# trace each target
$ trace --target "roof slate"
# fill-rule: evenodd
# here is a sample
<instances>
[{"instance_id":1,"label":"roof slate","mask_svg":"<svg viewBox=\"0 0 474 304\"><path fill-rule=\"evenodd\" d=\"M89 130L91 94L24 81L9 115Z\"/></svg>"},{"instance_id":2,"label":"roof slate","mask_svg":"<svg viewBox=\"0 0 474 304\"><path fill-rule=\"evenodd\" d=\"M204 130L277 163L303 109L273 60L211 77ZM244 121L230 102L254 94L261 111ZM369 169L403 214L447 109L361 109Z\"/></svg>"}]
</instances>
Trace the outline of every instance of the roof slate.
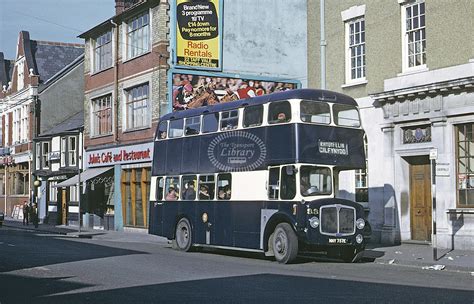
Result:
<instances>
[{"instance_id":1,"label":"roof slate","mask_svg":"<svg viewBox=\"0 0 474 304\"><path fill-rule=\"evenodd\" d=\"M53 43L31 40L31 48L38 73L40 77L40 82L44 83L76 59L84 53L84 48L81 46L70 44L63 44Z\"/></svg>"},{"instance_id":2,"label":"roof slate","mask_svg":"<svg viewBox=\"0 0 474 304\"><path fill-rule=\"evenodd\" d=\"M77 130L83 126L84 126L84 111L80 111L82 112L79 112L62 122L50 129L40 134L39 137L54 135L76 130Z\"/></svg>"}]
</instances>

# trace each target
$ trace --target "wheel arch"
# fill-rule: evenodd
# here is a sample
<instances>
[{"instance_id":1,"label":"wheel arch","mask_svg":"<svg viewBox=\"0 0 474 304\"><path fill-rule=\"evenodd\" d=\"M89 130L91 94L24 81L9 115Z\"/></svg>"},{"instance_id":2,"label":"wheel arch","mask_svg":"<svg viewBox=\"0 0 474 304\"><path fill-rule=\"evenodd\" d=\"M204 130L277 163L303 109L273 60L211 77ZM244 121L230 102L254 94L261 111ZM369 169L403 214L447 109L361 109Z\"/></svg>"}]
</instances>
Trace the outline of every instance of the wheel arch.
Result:
<instances>
[{"instance_id":1,"label":"wheel arch","mask_svg":"<svg viewBox=\"0 0 474 304\"><path fill-rule=\"evenodd\" d=\"M295 224L294 220L291 219L291 217L284 213L278 212L271 216L271 218L270 218L265 226L263 238L263 249L265 253L269 250L268 241L271 235L275 229L278 224L285 222L289 224L295 232L296 234Z\"/></svg>"}]
</instances>

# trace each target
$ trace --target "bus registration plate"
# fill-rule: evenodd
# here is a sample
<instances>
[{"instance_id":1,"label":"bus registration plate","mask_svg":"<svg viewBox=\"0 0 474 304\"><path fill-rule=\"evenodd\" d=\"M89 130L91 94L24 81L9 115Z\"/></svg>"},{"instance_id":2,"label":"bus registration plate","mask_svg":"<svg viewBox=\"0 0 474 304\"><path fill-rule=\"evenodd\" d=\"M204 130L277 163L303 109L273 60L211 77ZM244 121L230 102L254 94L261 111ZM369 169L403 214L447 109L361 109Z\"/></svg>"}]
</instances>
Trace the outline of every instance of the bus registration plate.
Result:
<instances>
[{"instance_id":1,"label":"bus registration plate","mask_svg":"<svg viewBox=\"0 0 474 304\"><path fill-rule=\"evenodd\" d=\"M329 243L334 244L345 244L347 243L347 239L341 238L330 238L329 241Z\"/></svg>"}]
</instances>

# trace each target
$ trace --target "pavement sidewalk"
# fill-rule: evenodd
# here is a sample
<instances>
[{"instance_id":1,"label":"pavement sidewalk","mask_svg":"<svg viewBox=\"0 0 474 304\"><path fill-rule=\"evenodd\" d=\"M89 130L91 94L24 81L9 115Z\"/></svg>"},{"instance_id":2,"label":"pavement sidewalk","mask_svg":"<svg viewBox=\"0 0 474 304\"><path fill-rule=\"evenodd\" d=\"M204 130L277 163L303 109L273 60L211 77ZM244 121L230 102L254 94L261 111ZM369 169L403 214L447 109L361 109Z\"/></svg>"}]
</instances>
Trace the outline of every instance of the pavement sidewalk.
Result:
<instances>
[{"instance_id":1,"label":"pavement sidewalk","mask_svg":"<svg viewBox=\"0 0 474 304\"><path fill-rule=\"evenodd\" d=\"M386 245L369 243L364 254L364 258L382 264L411 266L426 269L426 271L455 271L470 272L474 279L474 250L461 250L437 249L437 260L434 259L433 249L430 245L419 244L403 243L399 245ZM45 233L57 234L69 237L91 238L105 240L109 240L131 242L143 242L166 243L166 239L141 232L122 232L102 230L90 230L82 229L79 234L77 226L58 226L46 224L39 224L37 229L33 225L23 226L21 221L15 220L11 218L6 218L4 222L4 226L20 229L25 229Z\"/></svg>"}]
</instances>

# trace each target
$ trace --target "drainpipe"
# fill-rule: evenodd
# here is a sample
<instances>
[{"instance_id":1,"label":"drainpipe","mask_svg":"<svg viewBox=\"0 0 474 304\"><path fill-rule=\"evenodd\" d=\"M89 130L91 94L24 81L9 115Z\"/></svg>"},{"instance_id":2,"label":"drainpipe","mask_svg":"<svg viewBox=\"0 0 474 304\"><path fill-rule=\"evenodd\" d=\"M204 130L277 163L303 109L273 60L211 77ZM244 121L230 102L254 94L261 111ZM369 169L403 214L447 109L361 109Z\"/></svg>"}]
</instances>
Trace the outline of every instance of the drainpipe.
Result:
<instances>
[{"instance_id":1,"label":"drainpipe","mask_svg":"<svg viewBox=\"0 0 474 304\"><path fill-rule=\"evenodd\" d=\"M321 35L320 42L320 47L321 77L321 89L326 89L326 62L325 58L326 50L326 46L327 44L325 38L325 0L320 0L320 37Z\"/></svg>"},{"instance_id":2,"label":"drainpipe","mask_svg":"<svg viewBox=\"0 0 474 304\"><path fill-rule=\"evenodd\" d=\"M118 85L118 61L119 61L118 57L119 51L118 53L119 43L119 28L117 23L116 23L112 20L110 20L111 24L114 26L115 30L115 52L114 57L115 55L114 66L114 90L115 100L114 104L113 123L114 142L117 143L119 142L118 125L118 119L119 99L118 92L119 94Z\"/></svg>"}]
</instances>

